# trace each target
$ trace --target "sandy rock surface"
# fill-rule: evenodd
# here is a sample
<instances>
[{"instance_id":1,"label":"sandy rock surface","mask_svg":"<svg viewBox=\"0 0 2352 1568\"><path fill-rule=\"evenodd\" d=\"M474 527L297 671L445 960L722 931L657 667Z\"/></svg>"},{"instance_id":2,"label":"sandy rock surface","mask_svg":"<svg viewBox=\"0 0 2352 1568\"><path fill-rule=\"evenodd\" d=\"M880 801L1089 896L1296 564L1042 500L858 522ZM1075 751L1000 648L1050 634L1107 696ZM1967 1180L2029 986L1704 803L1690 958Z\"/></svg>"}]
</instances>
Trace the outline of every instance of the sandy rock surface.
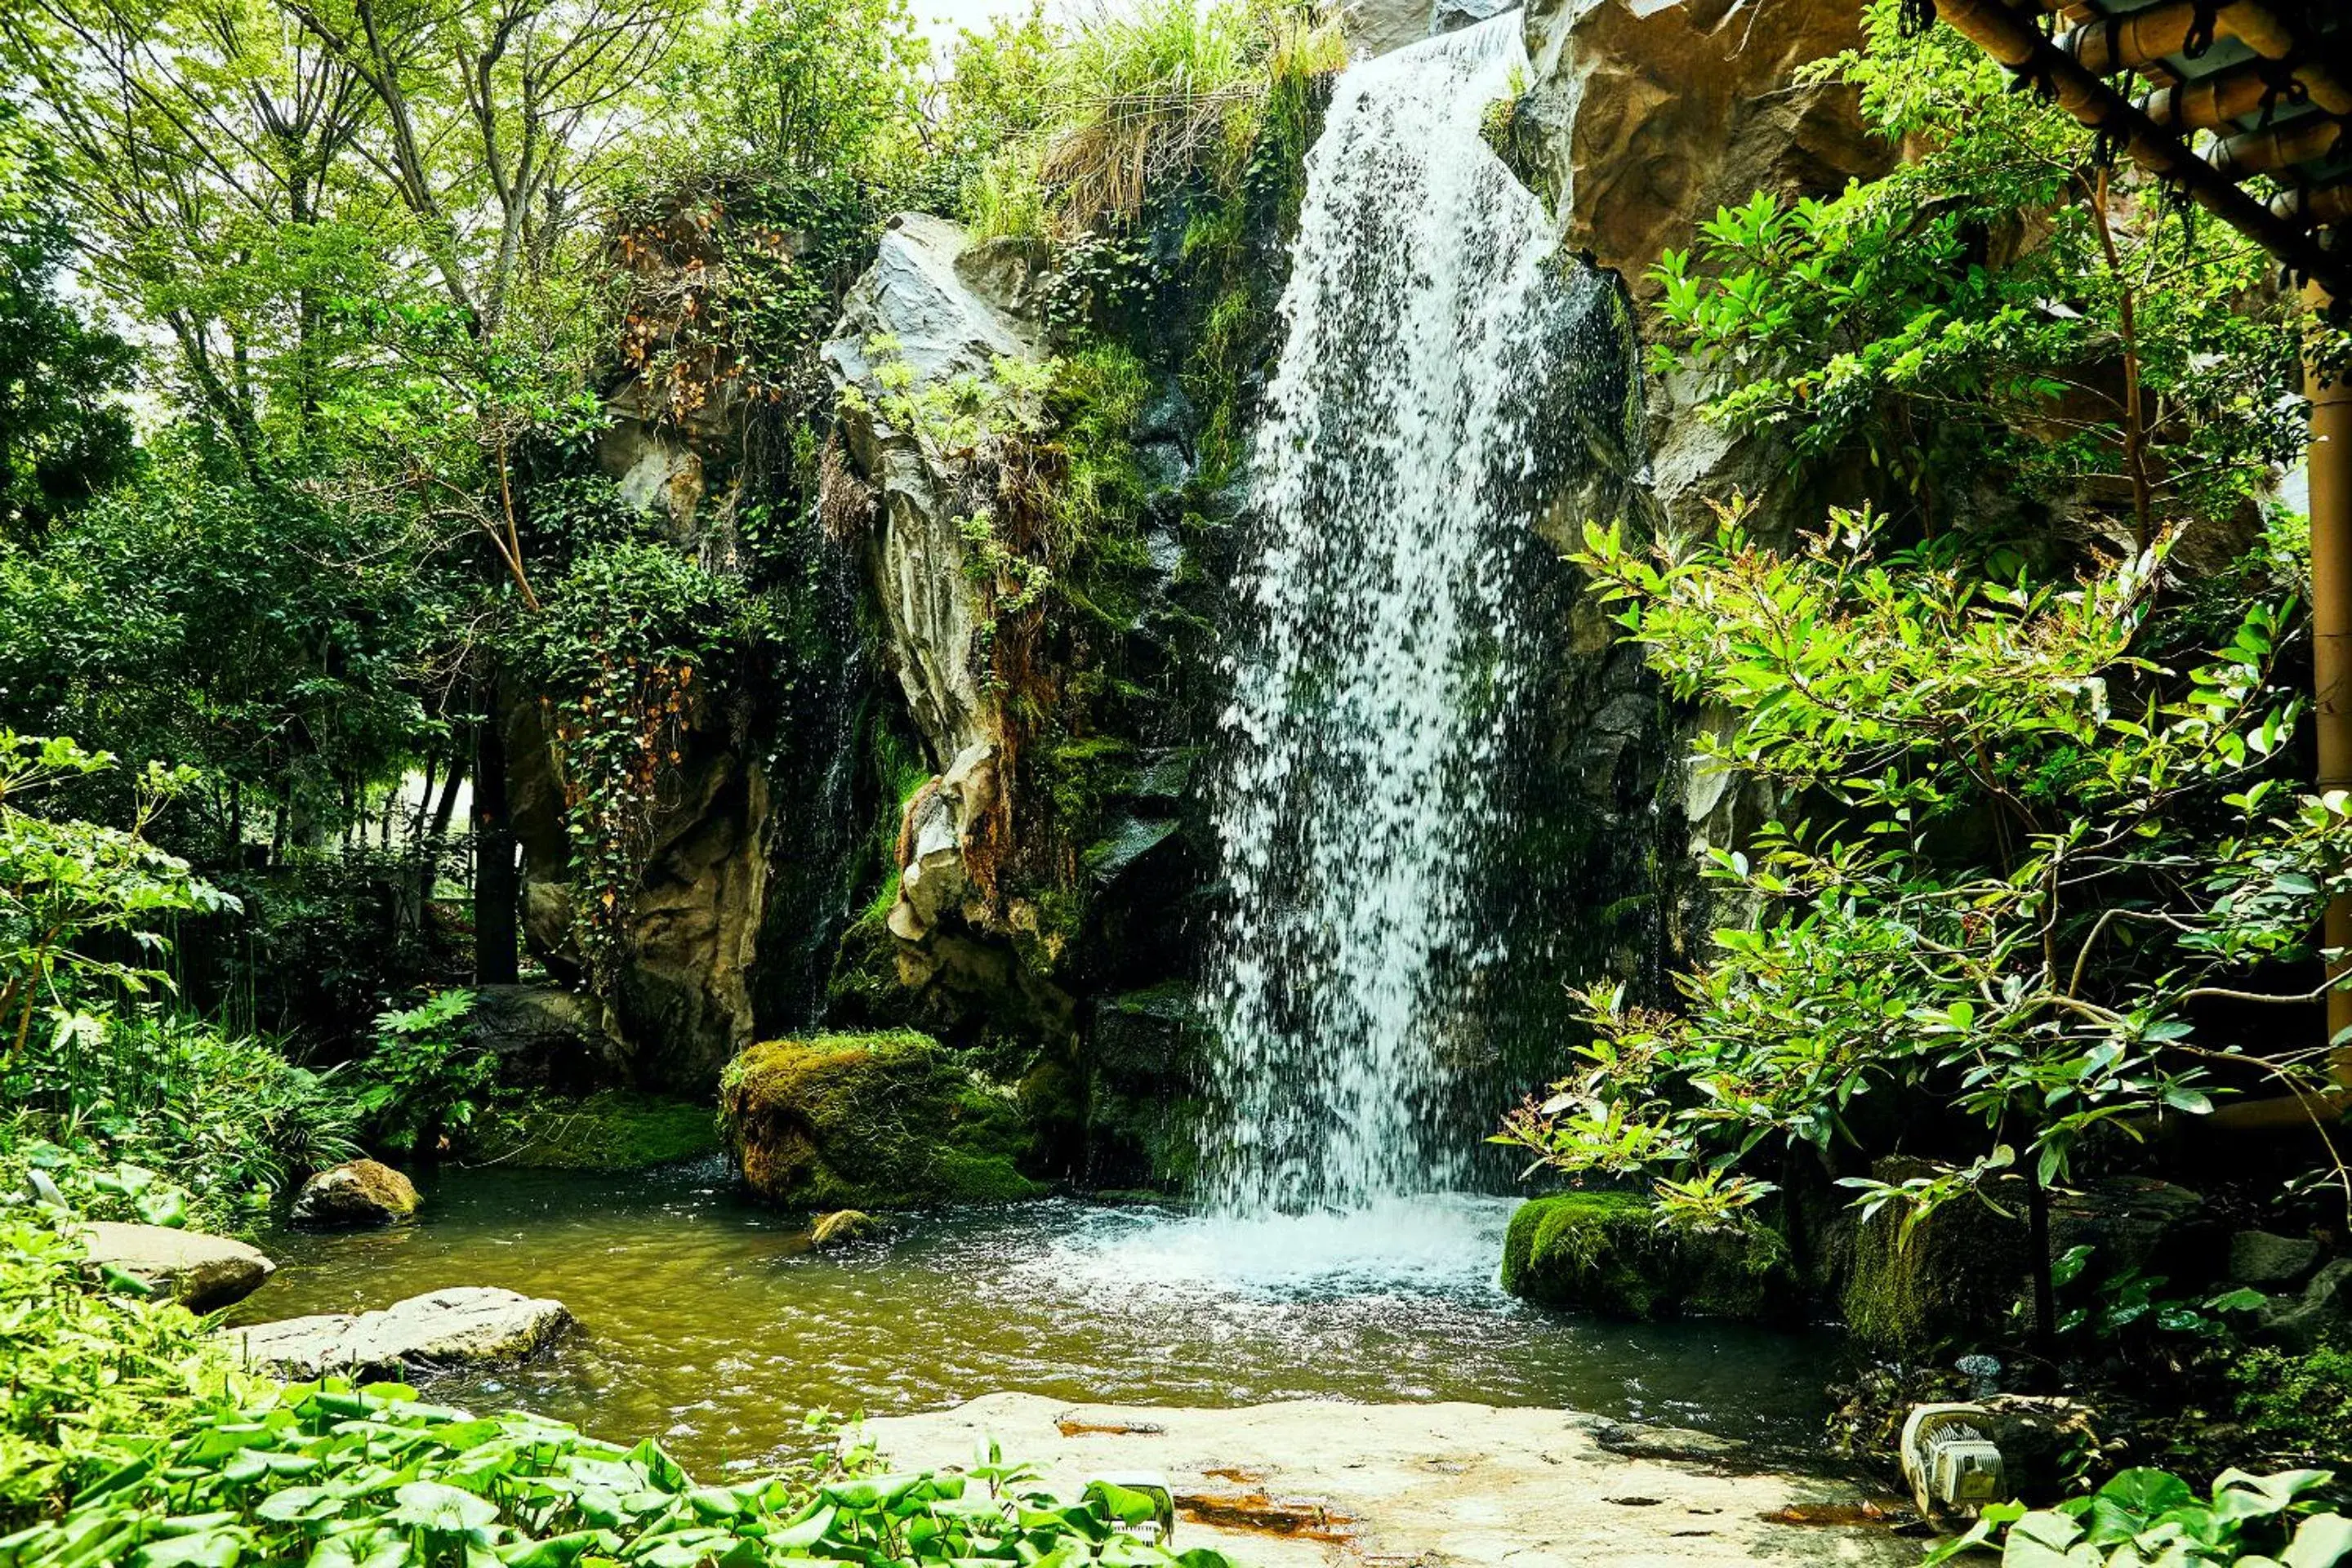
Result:
<instances>
[{"instance_id":1,"label":"sandy rock surface","mask_svg":"<svg viewBox=\"0 0 2352 1568\"><path fill-rule=\"evenodd\" d=\"M915 1468L966 1464L989 1438L1039 1467L1057 1492L1075 1498L1089 1477L1154 1470L1165 1478L1180 1506L1175 1548L1212 1544L1240 1563L1269 1568L1332 1564L1507 1564L1513 1568L1710 1568L1766 1563L1916 1564L1920 1546L1874 1527L1787 1523L1767 1516L1860 1504L1861 1493L1835 1484L1775 1474L1734 1474L1611 1454L1594 1439L1595 1418L1570 1412L1454 1404L1368 1405L1307 1401L1228 1410L1090 1405L1018 1393L998 1393L947 1411L872 1420L866 1429L891 1464Z\"/></svg>"}]
</instances>

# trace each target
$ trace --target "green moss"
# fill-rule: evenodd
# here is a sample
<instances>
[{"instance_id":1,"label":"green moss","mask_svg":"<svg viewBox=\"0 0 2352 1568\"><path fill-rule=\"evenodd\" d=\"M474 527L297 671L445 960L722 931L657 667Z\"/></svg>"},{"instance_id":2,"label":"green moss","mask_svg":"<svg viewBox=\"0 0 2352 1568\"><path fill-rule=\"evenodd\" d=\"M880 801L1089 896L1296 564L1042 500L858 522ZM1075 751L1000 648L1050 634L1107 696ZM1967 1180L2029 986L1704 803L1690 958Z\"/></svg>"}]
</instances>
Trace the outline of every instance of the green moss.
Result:
<instances>
[{"instance_id":1,"label":"green moss","mask_svg":"<svg viewBox=\"0 0 2352 1568\"><path fill-rule=\"evenodd\" d=\"M721 1121L729 1147L751 1190L779 1205L820 1209L887 1209L930 1204L994 1203L1038 1196L1045 1188L1021 1173L1016 1163L1030 1142L1030 1132L1011 1097L979 1082L929 1037L904 1030L772 1041L754 1046L732 1061L720 1079Z\"/></svg>"},{"instance_id":2,"label":"green moss","mask_svg":"<svg viewBox=\"0 0 2352 1568\"><path fill-rule=\"evenodd\" d=\"M1776 1233L1763 1228L1704 1232L1663 1226L1649 1201L1631 1194L1582 1193L1532 1199L1515 1212L1507 1232L1501 1279L1505 1291L1538 1302L1621 1319L1647 1320L1687 1314L1759 1321L1790 1317L1798 1297L1785 1244Z\"/></svg>"},{"instance_id":3,"label":"green moss","mask_svg":"<svg viewBox=\"0 0 2352 1568\"><path fill-rule=\"evenodd\" d=\"M2265 1456L2265 1468L2289 1462L2339 1465L2352 1438L2352 1350L2326 1344L2299 1356L2271 1349L2249 1350L2232 1363L2228 1373L2235 1391L2236 1415L2252 1440L2239 1447Z\"/></svg>"},{"instance_id":4,"label":"green moss","mask_svg":"<svg viewBox=\"0 0 2352 1568\"><path fill-rule=\"evenodd\" d=\"M1916 1357L1981 1343L2000 1331L2021 1295L2028 1246L2020 1192L2009 1215L1997 1213L1980 1202L1963 1200L1947 1204L1905 1234L1904 1215L1895 1205L1882 1209L1859 1226L1854 1235L1853 1261L1842 1299L1843 1316L1859 1342L1882 1352Z\"/></svg>"},{"instance_id":5,"label":"green moss","mask_svg":"<svg viewBox=\"0 0 2352 1568\"><path fill-rule=\"evenodd\" d=\"M647 1096L623 1090L603 1090L578 1100L543 1093L495 1110L480 1131L474 1152L478 1157L514 1168L628 1172L710 1154L721 1147L713 1107L705 1100Z\"/></svg>"}]
</instances>

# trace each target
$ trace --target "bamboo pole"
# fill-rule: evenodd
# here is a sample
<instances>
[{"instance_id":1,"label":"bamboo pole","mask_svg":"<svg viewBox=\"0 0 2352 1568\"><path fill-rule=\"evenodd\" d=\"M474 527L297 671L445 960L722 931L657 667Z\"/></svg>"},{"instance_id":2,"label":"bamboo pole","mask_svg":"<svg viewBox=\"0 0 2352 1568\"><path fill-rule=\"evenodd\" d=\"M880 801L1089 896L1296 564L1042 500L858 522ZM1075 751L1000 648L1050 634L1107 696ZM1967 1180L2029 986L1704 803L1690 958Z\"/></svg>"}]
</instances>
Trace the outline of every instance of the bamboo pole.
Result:
<instances>
[{"instance_id":1,"label":"bamboo pole","mask_svg":"<svg viewBox=\"0 0 2352 1568\"><path fill-rule=\"evenodd\" d=\"M2311 402L2311 437L2308 459L2315 709L2317 746L2317 786L2322 790L2352 790L2352 367L2325 368L2315 360L2306 361L2306 384ZM2352 895L2338 895L2327 905L2324 939L2329 948L2352 952ZM2352 1026L2352 988L2338 987L2327 995L2327 1024L2331 1042ZM2352 1048L2338 1048L2332 1063L2337 1081L2352 1083ZM2330 974L2342 973L2348 964L2341 957L2330 965ZM2315 289L2314 302L2325 309L2326 298Z\"/></svg>"}]
</instances>

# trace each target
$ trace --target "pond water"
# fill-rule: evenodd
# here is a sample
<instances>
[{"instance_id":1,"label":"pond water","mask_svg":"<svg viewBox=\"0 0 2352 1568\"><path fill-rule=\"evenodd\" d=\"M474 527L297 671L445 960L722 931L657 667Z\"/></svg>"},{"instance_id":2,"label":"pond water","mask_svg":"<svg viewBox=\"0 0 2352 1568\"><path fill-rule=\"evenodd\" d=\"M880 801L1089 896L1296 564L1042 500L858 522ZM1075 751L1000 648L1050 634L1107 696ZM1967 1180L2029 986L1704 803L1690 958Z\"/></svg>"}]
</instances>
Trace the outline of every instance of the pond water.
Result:
<instances>
[{"instance_id":1,"label":"pond water","mask_svg":"<svg viewBox=\"0 0 2352 1568\"><path fill-rule=\"evenodd\" d=\"M902 1217L887 1238L820 1255L793 1219L742 1201L718 1162L611 1179L555 1173L446 1172L431 1185L421 1222L375 1233L280 1234L266 1241L281 1269L231 1321L374 1308L445 1285L495 1285L563 1300L585 1330L544 1362L441 1381L434 1396L479 1407L525 1406L614 1437L652 1435L699 1474L769 1468L806 1449L798 1415L813 1405L883 1414L941 1407L994 1389L1024 1390L1081 1401L1234 1405L1306 1396L1549 1405L1687 1426L1801 1447L1812 1443L1837 1340L1705 1324L1624 1327L1555 1314L1511 1301L1492 1283L1512 1199L1459 1196L1409 1200L1351 1215L1241 1221L1065 1201Z\"/></svg>"}]
</instances>

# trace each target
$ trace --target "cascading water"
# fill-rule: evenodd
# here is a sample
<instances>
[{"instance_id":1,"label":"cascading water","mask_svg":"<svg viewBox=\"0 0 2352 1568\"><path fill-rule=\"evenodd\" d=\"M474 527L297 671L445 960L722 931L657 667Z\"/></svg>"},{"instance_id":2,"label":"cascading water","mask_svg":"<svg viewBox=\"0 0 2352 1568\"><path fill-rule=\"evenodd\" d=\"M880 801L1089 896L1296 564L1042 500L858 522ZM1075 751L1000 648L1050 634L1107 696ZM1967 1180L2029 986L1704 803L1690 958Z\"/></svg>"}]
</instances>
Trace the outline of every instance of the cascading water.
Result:
<instances>
[{"instance_id":1,"label":"cascading water","mask_svg":"<svg viewBox=\"0 0 2352 1568\"><path fill-rule=\"evenodd\" d=\"M1286 334L1258 445L1253 503L1258 538L1241 587L1252 626L1236 660L1214 811L1230 897L1211 946L1219 1057L1205 1154L1206 1196L1230 1215L1354 1206L1457 1184L1475 1131L1432 1126L1453 1088L1446 1062L1479 1027L1478 1001L1500 950L1479 899L1481 850L1496 837L1497 791L1527 643L1524 606L1515 595L1539 500L1532 422L1560 352L1545 213L1483 142L1481 117L1524 59L1513 15L1352 67L1343 74L1314 151L1283 309Z\"/></svg>"}]
</instances>

